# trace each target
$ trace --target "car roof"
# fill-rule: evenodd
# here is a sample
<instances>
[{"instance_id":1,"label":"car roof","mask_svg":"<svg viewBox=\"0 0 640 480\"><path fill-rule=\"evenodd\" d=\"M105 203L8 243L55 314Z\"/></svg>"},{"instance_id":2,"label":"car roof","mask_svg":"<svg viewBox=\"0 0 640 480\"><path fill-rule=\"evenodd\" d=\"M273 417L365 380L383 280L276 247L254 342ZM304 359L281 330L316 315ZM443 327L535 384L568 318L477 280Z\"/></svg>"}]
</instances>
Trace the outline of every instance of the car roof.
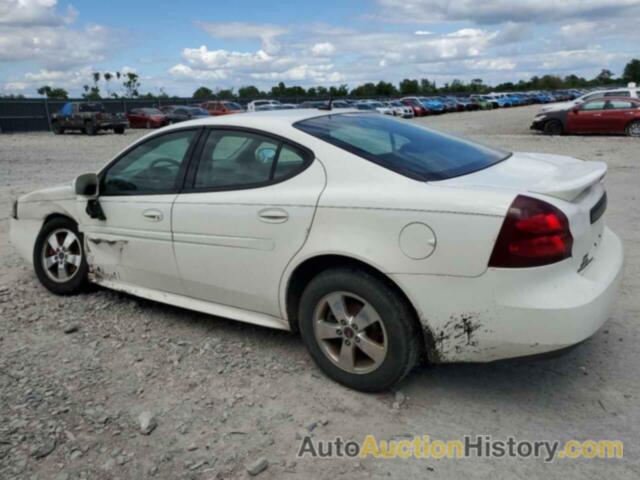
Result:
<instances>
[{"instance_id":1,"label":"car roof","mask_svg":"<svg viewBox=\"0 0 640 480\"><path fill-rule=\"evenodd\" d=\"M252 128L269 131L278 128L287 128L297 122L311 118L340 113L361 113L361 111L351 108L348 109L344 108L329 110L323 110L316 108L304 108L300 109L270 110L265 111L247 112L235 115L223 116L212 116L175 124L170 128L181 128L188 125L193 126L214 126L219 125Z\"/></svg>"}]
</instances>

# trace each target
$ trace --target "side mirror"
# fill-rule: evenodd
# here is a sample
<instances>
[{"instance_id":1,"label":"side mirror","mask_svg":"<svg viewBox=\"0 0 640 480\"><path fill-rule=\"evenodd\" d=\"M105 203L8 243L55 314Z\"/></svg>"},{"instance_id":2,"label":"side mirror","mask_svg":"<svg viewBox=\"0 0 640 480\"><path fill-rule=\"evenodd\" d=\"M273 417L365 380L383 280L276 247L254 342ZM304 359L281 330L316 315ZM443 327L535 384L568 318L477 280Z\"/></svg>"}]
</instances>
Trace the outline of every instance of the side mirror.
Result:
<instances>
[{"instance_id":1,"label":"side mirror","mask_svg":"<svg viewBox=\"0 0 640 480\"><path fill-rule=\"evenodd\" d=\"M74 182L74 187L76 195L91 197L96 197L98 193L98 176L94 173L86 173L76 178Z\"/></svg>"}]
</instances>

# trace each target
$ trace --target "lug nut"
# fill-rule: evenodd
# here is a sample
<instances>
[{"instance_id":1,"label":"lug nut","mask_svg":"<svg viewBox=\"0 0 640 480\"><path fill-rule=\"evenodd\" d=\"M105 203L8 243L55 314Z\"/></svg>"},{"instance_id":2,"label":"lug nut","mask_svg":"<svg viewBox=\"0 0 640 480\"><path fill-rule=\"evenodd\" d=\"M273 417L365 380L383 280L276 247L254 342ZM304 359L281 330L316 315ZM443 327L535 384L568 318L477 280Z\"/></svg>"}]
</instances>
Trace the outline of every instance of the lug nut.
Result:
<instances>
[{"instance_id":1,"label":"lug nut","mask_svg":"<svg viewBox=\"0 0 640 480\"><path fill-rule=\"evenodd\" d=\"M346 320L342 319L340 322L342 325L346 325L347 324Z\"/></svg>"},{"instance_id":2,"label":"lug nut","mask_svg":"<svg viewBox=\"0 0 640 480\"><path fill-rule=\"evenodd\" d=\"M355 340L356 343L359 343L360 342L360 338L358 337L356 337Z\"/></svg>"},{"instance_id":3,"label":"lug nut","mask_svg":"<svg viewBox=\"0 0 640 480\"><path fill-rule=\"evenodd\" d=\"M336 329L337 336L338 335L342 335L342 330L338 328L339 329Z\"/></svg>"},{"instance_id":4,"label":"lug nut","mask_svg":"<svg viewBox=\"0 0 640 480\"><path fill-rule=\"evenodd\" d=\"M355 324L353 324L352 328L357 331L358 330L358 326Z\"/></svg>"},{"instance_id":5,"label":"lug nut","mask_svg":"<svg viewBox=\"0 0 640 480\"><path fill-rule=\"evenodd\" d=\"M345 345L350 346L350 341L349 340L345 340Z\"/></svg>"}]
</instances>

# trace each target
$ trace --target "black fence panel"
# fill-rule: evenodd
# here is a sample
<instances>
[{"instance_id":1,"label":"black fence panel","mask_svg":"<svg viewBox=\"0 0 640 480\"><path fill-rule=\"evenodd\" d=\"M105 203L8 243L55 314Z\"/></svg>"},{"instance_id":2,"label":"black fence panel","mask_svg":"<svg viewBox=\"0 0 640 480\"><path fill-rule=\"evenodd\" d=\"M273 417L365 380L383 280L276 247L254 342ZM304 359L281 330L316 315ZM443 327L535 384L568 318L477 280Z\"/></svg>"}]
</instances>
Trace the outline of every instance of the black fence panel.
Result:
<instances>
[{"instance_id":1,"label":"black fence panel","mask_svg":"<svg viewBox=\"0 0 640 480\"><path fill-rule=\"evenodd\" d=\"M49 117L61 109L64 104L73 101L84 101L80 99L61 100L49 99L8 99L0 98L0 133L22 132L29 131L48 131L50 127ZM107 112L112 113L127 113L136 108L157 107L164 105L197 105L207 100L188 98L172 98L168 99L108 99L100 100Z\"/></svg>"}]
</instances>

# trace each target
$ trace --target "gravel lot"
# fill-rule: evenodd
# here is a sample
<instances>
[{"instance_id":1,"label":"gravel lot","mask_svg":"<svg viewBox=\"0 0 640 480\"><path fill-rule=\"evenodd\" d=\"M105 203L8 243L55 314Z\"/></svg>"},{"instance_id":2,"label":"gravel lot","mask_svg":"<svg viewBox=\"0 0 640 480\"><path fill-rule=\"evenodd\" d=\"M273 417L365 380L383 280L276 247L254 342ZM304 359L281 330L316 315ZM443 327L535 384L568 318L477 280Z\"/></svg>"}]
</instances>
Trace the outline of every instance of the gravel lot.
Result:
<instances>
[{"instance_id":1,"label":"gravel lot","mask_svg":"<svg viewBox=\"0 0 640 480\"><path fill-rule=\"evenodd\" d=\"M560 153L609 163L607 223L623 238L627 260L622 294L606 326L579 348L553 359L510 361L484 365L449 365L420 368L399 386L399 391L375 395L352 392L326 379L312 363L297 336L177 309L100 289L80 296L64 298L48 294L8 244L9 198L46 186L69 181L77 174L94 170L143 133L56 136L44 133L0 135L0 478L71 479L149 478L178 479L248 478L247 467L264 457L269 465L258 478L442 478L638 478L640 417L639 348L637 318L640 308L640 210L636 207L640 181L640 141L621 137L544 137L527 130L537 107L524 107L507 110L453 114L416 121L511 150ZM455 439L469 433L534 440L619 439L625 441L625 460L559 460L548 465L540 460L482 459L452 460L327 460L295 459L301 436L309 433L317 439L362 439L368 432L385 439L427 434L436 439ZM158 426L148 435L141 434L137 417L144 411L152 413Z\"/></svg>"}]
</instances>

